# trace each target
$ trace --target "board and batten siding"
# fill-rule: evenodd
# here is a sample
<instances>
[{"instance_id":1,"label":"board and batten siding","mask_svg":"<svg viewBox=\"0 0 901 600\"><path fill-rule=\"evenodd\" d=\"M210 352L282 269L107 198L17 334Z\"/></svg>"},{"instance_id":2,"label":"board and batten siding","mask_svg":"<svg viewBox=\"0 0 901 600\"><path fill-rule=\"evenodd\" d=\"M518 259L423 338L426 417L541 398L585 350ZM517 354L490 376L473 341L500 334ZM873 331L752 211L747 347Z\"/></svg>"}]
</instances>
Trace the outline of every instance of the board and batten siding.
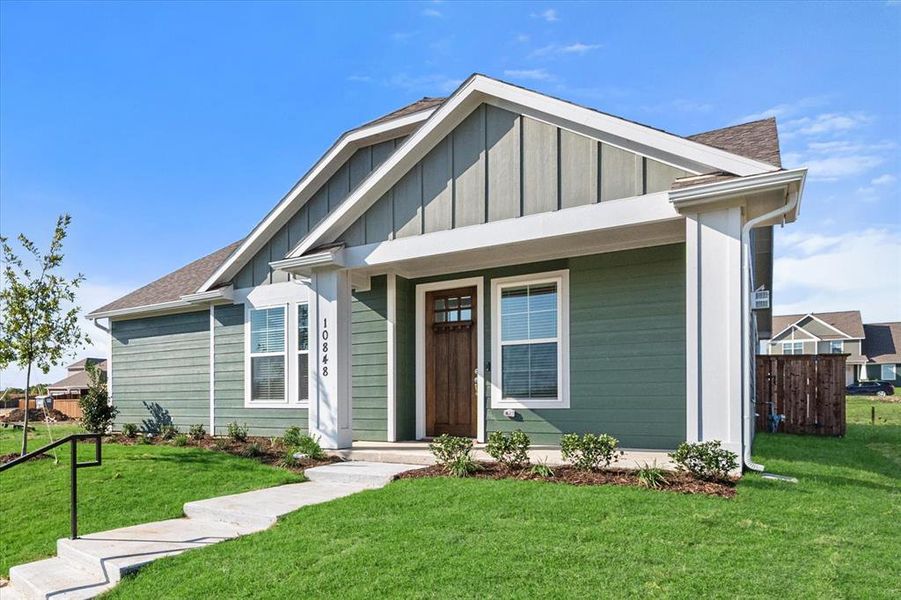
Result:
<instances>
[{"instance_id":1,"label":"board and batten siding","mask_svg":"<svg viewBox=\"0 0 901 600\"><path fill-rule=\"evenodd\" d=\"M351 156L310 198L271 239L265 246L258 251L236 275L233 282L235 288L247 288L281 282L289 280L287 273L271 270L269 262L283 258L315 226L347 198L350 193L376 168L390 156L407 137L400 137L357 149ZM352 230L347 233L350 237L362 236L362 232L356 232Z\"/></svg>"},{"instance_id":2,"label":"board and batten siding","mask_svg":"<svg viewBox=\"0 0 901 600\"><path fill-rule=\"evenodd\" d=\"M132 423L147 431L157 431L161 425L172 424L183 430L196 423L209 427L209 311L202 311L111 322L111 358L115 366L111 376L112 399L119 412L116 418L116 428L120 429L123 424Z\"/></svg>"},{"instance_id":3,"label":"board and batten siding","mask_svg":"<svg viewBox=\"0 0 901 600\"><path fill-rule=\"evenodd\" d=\"M516 419L504 417L502 409L491 409L490 369L486 369L486 432L524 430L536 444L558 444L561 433L608 433L618 438L624 448L671 449L686 439L685 319L685 244L662 246L412 280L410 291L398 285L398 331L414 329L415 310L400 311L403 296L412 295L415 284L477 276L484 276L485 364L491 366L491 279L569 268L570 291L570 409L516 410ZM415 391L397 395L398 414L415 414ZM398 343L398 365L415 361L415 349Z\"/></svg>"},{"instance_id":4,"label":"board and batten siding","mask_svg":"<svg viewBox=\"0 0 901 600\"><path fill-rule=\"evenodd\" d=\"M667 190L675 179L691 173L576 133L487 104L481 104L432 149L338 239L350 247L501 220Z\"/></svg>"}]
</instances>

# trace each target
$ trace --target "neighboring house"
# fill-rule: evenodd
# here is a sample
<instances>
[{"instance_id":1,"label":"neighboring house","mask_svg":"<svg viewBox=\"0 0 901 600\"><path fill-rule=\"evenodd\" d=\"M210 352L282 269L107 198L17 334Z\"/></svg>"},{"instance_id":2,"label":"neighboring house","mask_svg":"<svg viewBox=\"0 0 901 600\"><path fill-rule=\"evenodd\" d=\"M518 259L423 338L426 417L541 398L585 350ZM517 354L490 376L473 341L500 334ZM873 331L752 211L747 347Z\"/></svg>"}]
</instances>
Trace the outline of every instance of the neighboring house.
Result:
<instances>
[{"instance_id":1,"label":"neighboring house","mask_svg":"<svg viewBox=\"0 0 901 600\"><path fill-rule=\"evenodd\" d=\"M687 440L719 439L734 452L750 451L750 370L759 332L772 331L767 310L751 318L747 291L769 286L772 275L771 226L796 220L806 169L782 170L775 121L767 119L685 138L476 74L446 99L426 98L344 134L247 236L91 313L91 319L108 319L111 336L111 395L120 412L117 422L140 422L162 415L181 427L198 422L221 434L229 422L247 423L255 434L279 435L291 424L307 428L328 448L350 447L353 440L412 440L450 433L484 440L490 431L522 429L537 443L556 444L562 432L608 432L626 447L667 449Z\"/></svg>"},{"instance_id":2,"label":"neighboring house","mask_svg":"<svg viewBox=\"0 0 901 600\"><path fill-rule=\"evenodd\" d=\"M847 384L853 383L866 362L866 356L863 350L865 331L859 311L842 311L838 312L811 313L779 316L773 316L773 335L766 345L766 353L774 355L813 354L827 354L832 353L847 354L845 379Z\"/></svg>"},{"instance_id":3,"label":"neighboring house","mask_svg":"<svg viewBox=\"0 0 901 600\"><path fill-rule=\"evenodd\" d=\"M865 336L863 350L867 360L865 376L867 380L889 381L896 386L901 386L901 322L864 324Z\"/></svg>"},{"instance_id":4,"label":"neighboring house","mask_svg":"<svg viewBox=\"0 0 901 600\"><path fill-rule=\"evenodd\" d=\"M106 380L107 360L98 358L87 358L78 361L68 366L67 369L68 373L66 377L59 381L47 386L47 392L50 396L77 399L86 393L89 387L90 380L87 370L87 366L96 366L101 372L101 379Z\"/></svg>"}]
</instances>

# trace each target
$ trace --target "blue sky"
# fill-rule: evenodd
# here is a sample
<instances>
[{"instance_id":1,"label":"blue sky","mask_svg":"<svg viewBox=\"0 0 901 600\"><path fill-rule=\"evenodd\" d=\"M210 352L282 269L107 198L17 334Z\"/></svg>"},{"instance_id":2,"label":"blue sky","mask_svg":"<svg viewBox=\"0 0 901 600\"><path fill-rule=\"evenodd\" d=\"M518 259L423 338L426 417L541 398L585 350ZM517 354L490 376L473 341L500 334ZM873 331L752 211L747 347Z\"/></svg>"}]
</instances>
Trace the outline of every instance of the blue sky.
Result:
<instances>
[{"instance_id":1,"label":"blue sky","mask_svg":"<svg viewBox=\"0 0 901 600\"><path fill-rule=\"evenodd\" d=\"M0 4L0 233L47 239L57 213L68 212L74 216L65 268L88 276L80 301L88 310L244 236L343 131L425 95L446 95L471 73L480 72L680 134L691 134L763 116L777 116L785 166L807 165L811 171L800 220L777 233L776 308L790 311L862 309L865 321L901 320L901 161L901 7L896 3L828 3L618 4L413 2L385 4L237 3L4 3ZM9 369L0 386L19 383L21 374ZM98 339L88 353L105 352L104 340Z\"/></svg>"}]
</instances>

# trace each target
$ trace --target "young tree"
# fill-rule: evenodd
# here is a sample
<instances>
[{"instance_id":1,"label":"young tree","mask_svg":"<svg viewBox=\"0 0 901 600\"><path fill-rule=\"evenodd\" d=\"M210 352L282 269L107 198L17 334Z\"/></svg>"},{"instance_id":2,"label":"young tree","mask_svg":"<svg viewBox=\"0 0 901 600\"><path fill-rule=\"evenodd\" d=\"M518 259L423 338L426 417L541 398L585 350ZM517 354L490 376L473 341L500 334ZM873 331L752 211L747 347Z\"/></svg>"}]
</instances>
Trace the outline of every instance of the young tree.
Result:
<instances>
[{"instance_id":1,"label":"young tree","mask_svg":"<svg viewBox=\"0 0 901 600\"><path fill-rule=\"evenodd\" d=\"M76 290L84 280L82 273L70 280L59 273L63 259L62 246L72 217L66 214L59 217L47 252L43 254L36 244L22 234L17 237L23 249L32 256L35 264L32 269L26 265L9 244L7 238L0 236L3 265L3 281L0 287L0 369L14 363L26 370L25 401L25 415L21 453L27 454L28 430L28 406L32 368L36 367L46 374L50 368L59 364L64 357L89 341L78 325L77 317L79 309L74 303Z\"/></svg>"}]
</instances>

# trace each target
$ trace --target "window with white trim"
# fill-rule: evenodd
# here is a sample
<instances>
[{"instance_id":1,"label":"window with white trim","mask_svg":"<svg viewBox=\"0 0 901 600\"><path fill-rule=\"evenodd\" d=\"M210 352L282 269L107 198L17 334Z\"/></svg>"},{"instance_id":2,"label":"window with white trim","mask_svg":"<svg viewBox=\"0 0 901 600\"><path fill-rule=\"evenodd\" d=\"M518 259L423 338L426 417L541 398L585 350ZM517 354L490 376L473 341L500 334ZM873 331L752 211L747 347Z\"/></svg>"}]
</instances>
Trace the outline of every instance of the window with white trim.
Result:
<instances>
[{"instance_id":1,"label":"window with white trim","mask_svg":"<svg viewBox=\"0 0 901 600\"><path fill-rule=\"evenodd\" d=\"M883 381L894 381L896 378L896 374L897 372L895 364L884 364L880 366L880 379Z\"/></svg>"},{"instance_id":2,"label":"window with white trim","mask_svg":"<svg viewBox=\"0 0 901 600\"><path fill-rule=\"evenodd\" d=\"M798 355L803 354L803 341L787 341L782 343L783 345L783 354L788 355Z\"/></svg>"},{"instance_id":3,"label":"window with white trim","mask_svg":"<svg viewBox=\"0 0 901 600\"><path fill-rule=\"evenodd\" d=\"M527 408L551 408L568 406L568 358L568 307L566 303L568 274L564 271L550 274L540 274L517 278L505 278L493 281L493 337L495 353L493 372L492 404L499 407L516 406Z\"/></svg>"},{"instance_id":4,"label":"window with white trim","mask_svg":"<svg viewBox=\"0 0 901 600\"><path fill-rule=\"evenodd\" d=\"M833 340L829 342L830 353L836 354L840 354L844 353L843 340Z\"/></svg>"},{"instance_id":5,"label":"window with white trim","mask_svg":"<svg viewBox=\"0 0 901 600\"><path fill-rule=\"evenodd\" d=\"M286 311L285 306L250 309L250 402L277 403L286 403Z\"/></svg>"},{"instance_id":6,"label":"window with white trim","mask_svg":"<svg viewBox=\"0 0 901 600\"><path fill-rule=\"evenodd\" d=\"M309 397L309 308L307 304L297 304L297 345L298 381L298 401L307 401Z\"/></svg>"}]
</instances>

